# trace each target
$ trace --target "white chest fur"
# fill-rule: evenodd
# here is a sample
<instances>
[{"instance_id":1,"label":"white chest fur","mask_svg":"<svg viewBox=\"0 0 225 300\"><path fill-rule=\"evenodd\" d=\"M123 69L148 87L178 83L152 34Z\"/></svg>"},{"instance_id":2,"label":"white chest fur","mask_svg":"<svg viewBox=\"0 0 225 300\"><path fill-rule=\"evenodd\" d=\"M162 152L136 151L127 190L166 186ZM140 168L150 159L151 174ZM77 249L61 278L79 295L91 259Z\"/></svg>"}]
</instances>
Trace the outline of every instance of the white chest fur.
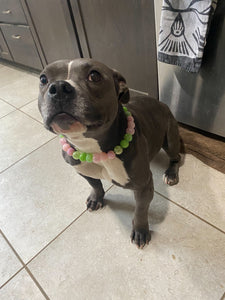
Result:
<instances>
[{"instance_id":1,"label":"white chest fur","mask_svg":"<svg viewBox=\"0 0 225 300\"><path fill-rule=\"evenodd\" d=\"M114 181L118 183L123 186L124 186L129 182L129 178L122 161L117 157L111 160L110 159L97 163L93 163L83 162L75 167L76 171L81 174L90 177L97 179L103 179L107 180L111 182ZM75 133L68 134L68 141L75 145L77 149L82 149L83 152L92 153L100 153L101 151L98 143L95 139L89 138L84 137L82 133L77 134Z\"/></svg>"},{"instance_id":2,"label":"white chest fur","mask_svg":"<svg viewBox=\"0 0 225 300\"><path fill-rule=\"evenodd\" d=\"M108 160L101 162L97 164L93 163L83 162L75 167L76 171L83 175L94 178L99 179L104 179L110 181L114 181L120 184L120 185L124 186L128 183L129 179L128 175L125 169L122 161L116 157L112 160Z\"/></svg>"}]
</instances>

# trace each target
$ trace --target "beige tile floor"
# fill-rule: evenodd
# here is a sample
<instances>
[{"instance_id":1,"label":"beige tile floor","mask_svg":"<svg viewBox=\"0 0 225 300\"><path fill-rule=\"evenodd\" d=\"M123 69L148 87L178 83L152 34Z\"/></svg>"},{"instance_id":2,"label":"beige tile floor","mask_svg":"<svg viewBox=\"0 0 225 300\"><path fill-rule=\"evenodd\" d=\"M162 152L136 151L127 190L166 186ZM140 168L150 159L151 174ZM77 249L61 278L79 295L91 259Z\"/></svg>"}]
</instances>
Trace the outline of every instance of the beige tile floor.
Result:
<instances>
[{"instance_id":1,"label":"beige tile floor","mask_svg":"<svg viewBox=\"0 0 225 300\"><path fill-rule=\"evenodd\" d=\"M180 170L180 184L171 188L162 183L162 174L168 162L164 153L160 152L152 163L155 187L155 195L149 213L150 228L152 232L152 242L141 251L130 243L129 237L134 206L134 201L132 193L106 183L106 205L102 210L90 213L85 210L85 200L90 191L90 187L70 166L66 165L60 155L60 148L56 137L44 130L37 107L38 79L36 75L1 64L0 69L0 198L0 299L28 300L33 299L125 299L200 299L219 300L225 297L225 175L205 165L191 155L186 155L184 164Z\"/></svg>"}]
</instances>

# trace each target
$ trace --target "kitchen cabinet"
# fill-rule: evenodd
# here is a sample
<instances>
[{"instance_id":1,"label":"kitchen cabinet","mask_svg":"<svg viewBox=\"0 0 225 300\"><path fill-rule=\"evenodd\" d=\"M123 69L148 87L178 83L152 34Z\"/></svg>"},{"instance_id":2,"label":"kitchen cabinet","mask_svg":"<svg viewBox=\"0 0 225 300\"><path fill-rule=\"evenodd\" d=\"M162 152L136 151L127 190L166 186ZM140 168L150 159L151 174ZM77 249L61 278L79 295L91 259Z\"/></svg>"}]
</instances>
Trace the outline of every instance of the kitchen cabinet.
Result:
<instances>
[{"instance_id":1,"label":"kitchen cabinet","mask_svg":"<svg viewBox=\"0 0 225 300\"><path fill-rule=\"evenodd\" d=\"M0 0L0 28L1 32L0 37L0 57L21 64L28 66L35 69L41 69L43 66L38 52L36 46L32 33L25 14L23 9L22 2L18 0Z\"/></svg>"},{"instance_id":2,"label":"kitchen cabinet","mask_svg":"<svg viewBox=\"0 0 225 300\"><path fill-rule=\"evenodd\" d=\"M10 52L8 47L6 43L3 35L1 31L1 28L0 30L0 57L4 59L10 60L11 61L13 60Z\"/></svg>"},{"instance_id":3,"label":"kitchen cabinet","mask_svg":"<svg viewBox=\"0 0 225 300\"><path fill-rule=\"evenodd\" d=\"M74 26L67 1L57 0L28 0L26 1L31 17L32 17L33 25L35 29L45 57L46 63L50 63L56 60L63 59L74 59L80 57L80 53Z\"/></svg>"},{"instance_id":4,"label":"kitchen cabinet","mask_svg":"<svg viewBox=\"0 0 225 300\"><path fill-rule=\"evenodd\" d=\"M39 56L34 42L30 31L29 26L21 25L5 24L1 24L0 26L3 34L6 40L14 61L21 64L29 66L36 69L41 69L42 65Z\"/></svg>"},{"instance_id":5,"label":"kitchen cabinet","mask_svg":"<svg viewBox=\"0 0 225 300\"><path fill-rule=\"evenodd\" d=\"M130 88L148 93L156 98L158 97L157 76L157 66L155 36L154 3L148 0L106 0L71 0L71 5L73 10L73 14L76 22L79 39L85 56L89 56L97 60L99 60L116 69L120 70L128 82Z\"/></svg>"},{"instance_id":6,"label":"kitchen cabinet","mask_svg":"<svg viewBox=\"0 0 225 300\"><path fill-rule=\"evenodd\" d=\"M0 0L0 57L40 70L47 64L60 59L73 59L81 57L89 57L100 61L121 72L126 79L129 87L139 92L148 93L158 99L157 67L155 32L154 2L146 0L52 0Z\"/></svg>"},{"instance_id":7,"label":"kitchen cabinet","mask_svg":"<svg viewBox=\"0 0 225 300\"><path fill-rule=\"evenodd\" d=\"M20 1L16 0L1 0L0 3L0 18L1 22L5 23L20 24L27 24L27 21Z\"/></svg>"}]
</instances>

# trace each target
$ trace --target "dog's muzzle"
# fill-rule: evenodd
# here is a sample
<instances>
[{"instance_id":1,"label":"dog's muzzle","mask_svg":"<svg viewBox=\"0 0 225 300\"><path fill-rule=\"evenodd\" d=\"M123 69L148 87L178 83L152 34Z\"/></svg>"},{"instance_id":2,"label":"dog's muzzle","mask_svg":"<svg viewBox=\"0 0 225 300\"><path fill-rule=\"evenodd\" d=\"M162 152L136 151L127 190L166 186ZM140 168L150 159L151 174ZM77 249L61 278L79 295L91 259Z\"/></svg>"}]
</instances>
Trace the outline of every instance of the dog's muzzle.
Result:
<instances>
[{"instance_id":1,"label":"dog's muzzle","mask_svg":"<svg viewBox=\"0 0 225 300\"><path fill-rule=\"evenodd\" d=\"M64 133L72 131L83 131L87 128L91 130L95 129L102 125L103 123L100 116L96 113L94 120L92 115L88 117L87 115L85 116L80 113L79 106L76 105L77 99L77 93L74 87L67 81L60 80L52 83L51 84L48 89L48 107L50 108L50 112L48 118L46 122L46 128L48 128L52 131L56 133Z\"/></svg>"},{"instance_id":2,"label":"dog's muzzle","mask_svg":"<svg viewBox=\"0 0 225 300\"><path fill-rule=\"evenodd\" d=\"M76 92L74 87L69 83L65 81L59 80L61 81L56 81L52 83L49 87L48 93L49 99L53 100L54 101L64 101L73 100L76 96Z\"/></svg>"}]
</instances>

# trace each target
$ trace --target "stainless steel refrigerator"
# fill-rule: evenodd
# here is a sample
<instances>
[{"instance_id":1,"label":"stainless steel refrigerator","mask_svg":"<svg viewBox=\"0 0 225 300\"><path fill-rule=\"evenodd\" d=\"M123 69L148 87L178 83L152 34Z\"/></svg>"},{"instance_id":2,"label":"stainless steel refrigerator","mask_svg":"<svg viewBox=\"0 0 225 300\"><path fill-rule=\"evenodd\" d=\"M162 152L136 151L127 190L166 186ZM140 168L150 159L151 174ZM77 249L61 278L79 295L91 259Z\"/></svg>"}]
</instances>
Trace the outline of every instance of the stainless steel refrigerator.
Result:
<instances>
[{"instance_id":1,"label":"stainless steel refrigerator","mask_svg":"<svg viewBox=\"0 0 225 300\"><path fill-rule=\"evenodd\" d=\"M225 0L219 0L218 5L213 18L204 52L203 62L199 73L189 73L179 67L158 62L159 99L161 101L165 103L169 106L177 120L182 123L225 137ZM158 37L159 29L162 0L155 0L156 34Z\"/></svg>"}]
</instances>

